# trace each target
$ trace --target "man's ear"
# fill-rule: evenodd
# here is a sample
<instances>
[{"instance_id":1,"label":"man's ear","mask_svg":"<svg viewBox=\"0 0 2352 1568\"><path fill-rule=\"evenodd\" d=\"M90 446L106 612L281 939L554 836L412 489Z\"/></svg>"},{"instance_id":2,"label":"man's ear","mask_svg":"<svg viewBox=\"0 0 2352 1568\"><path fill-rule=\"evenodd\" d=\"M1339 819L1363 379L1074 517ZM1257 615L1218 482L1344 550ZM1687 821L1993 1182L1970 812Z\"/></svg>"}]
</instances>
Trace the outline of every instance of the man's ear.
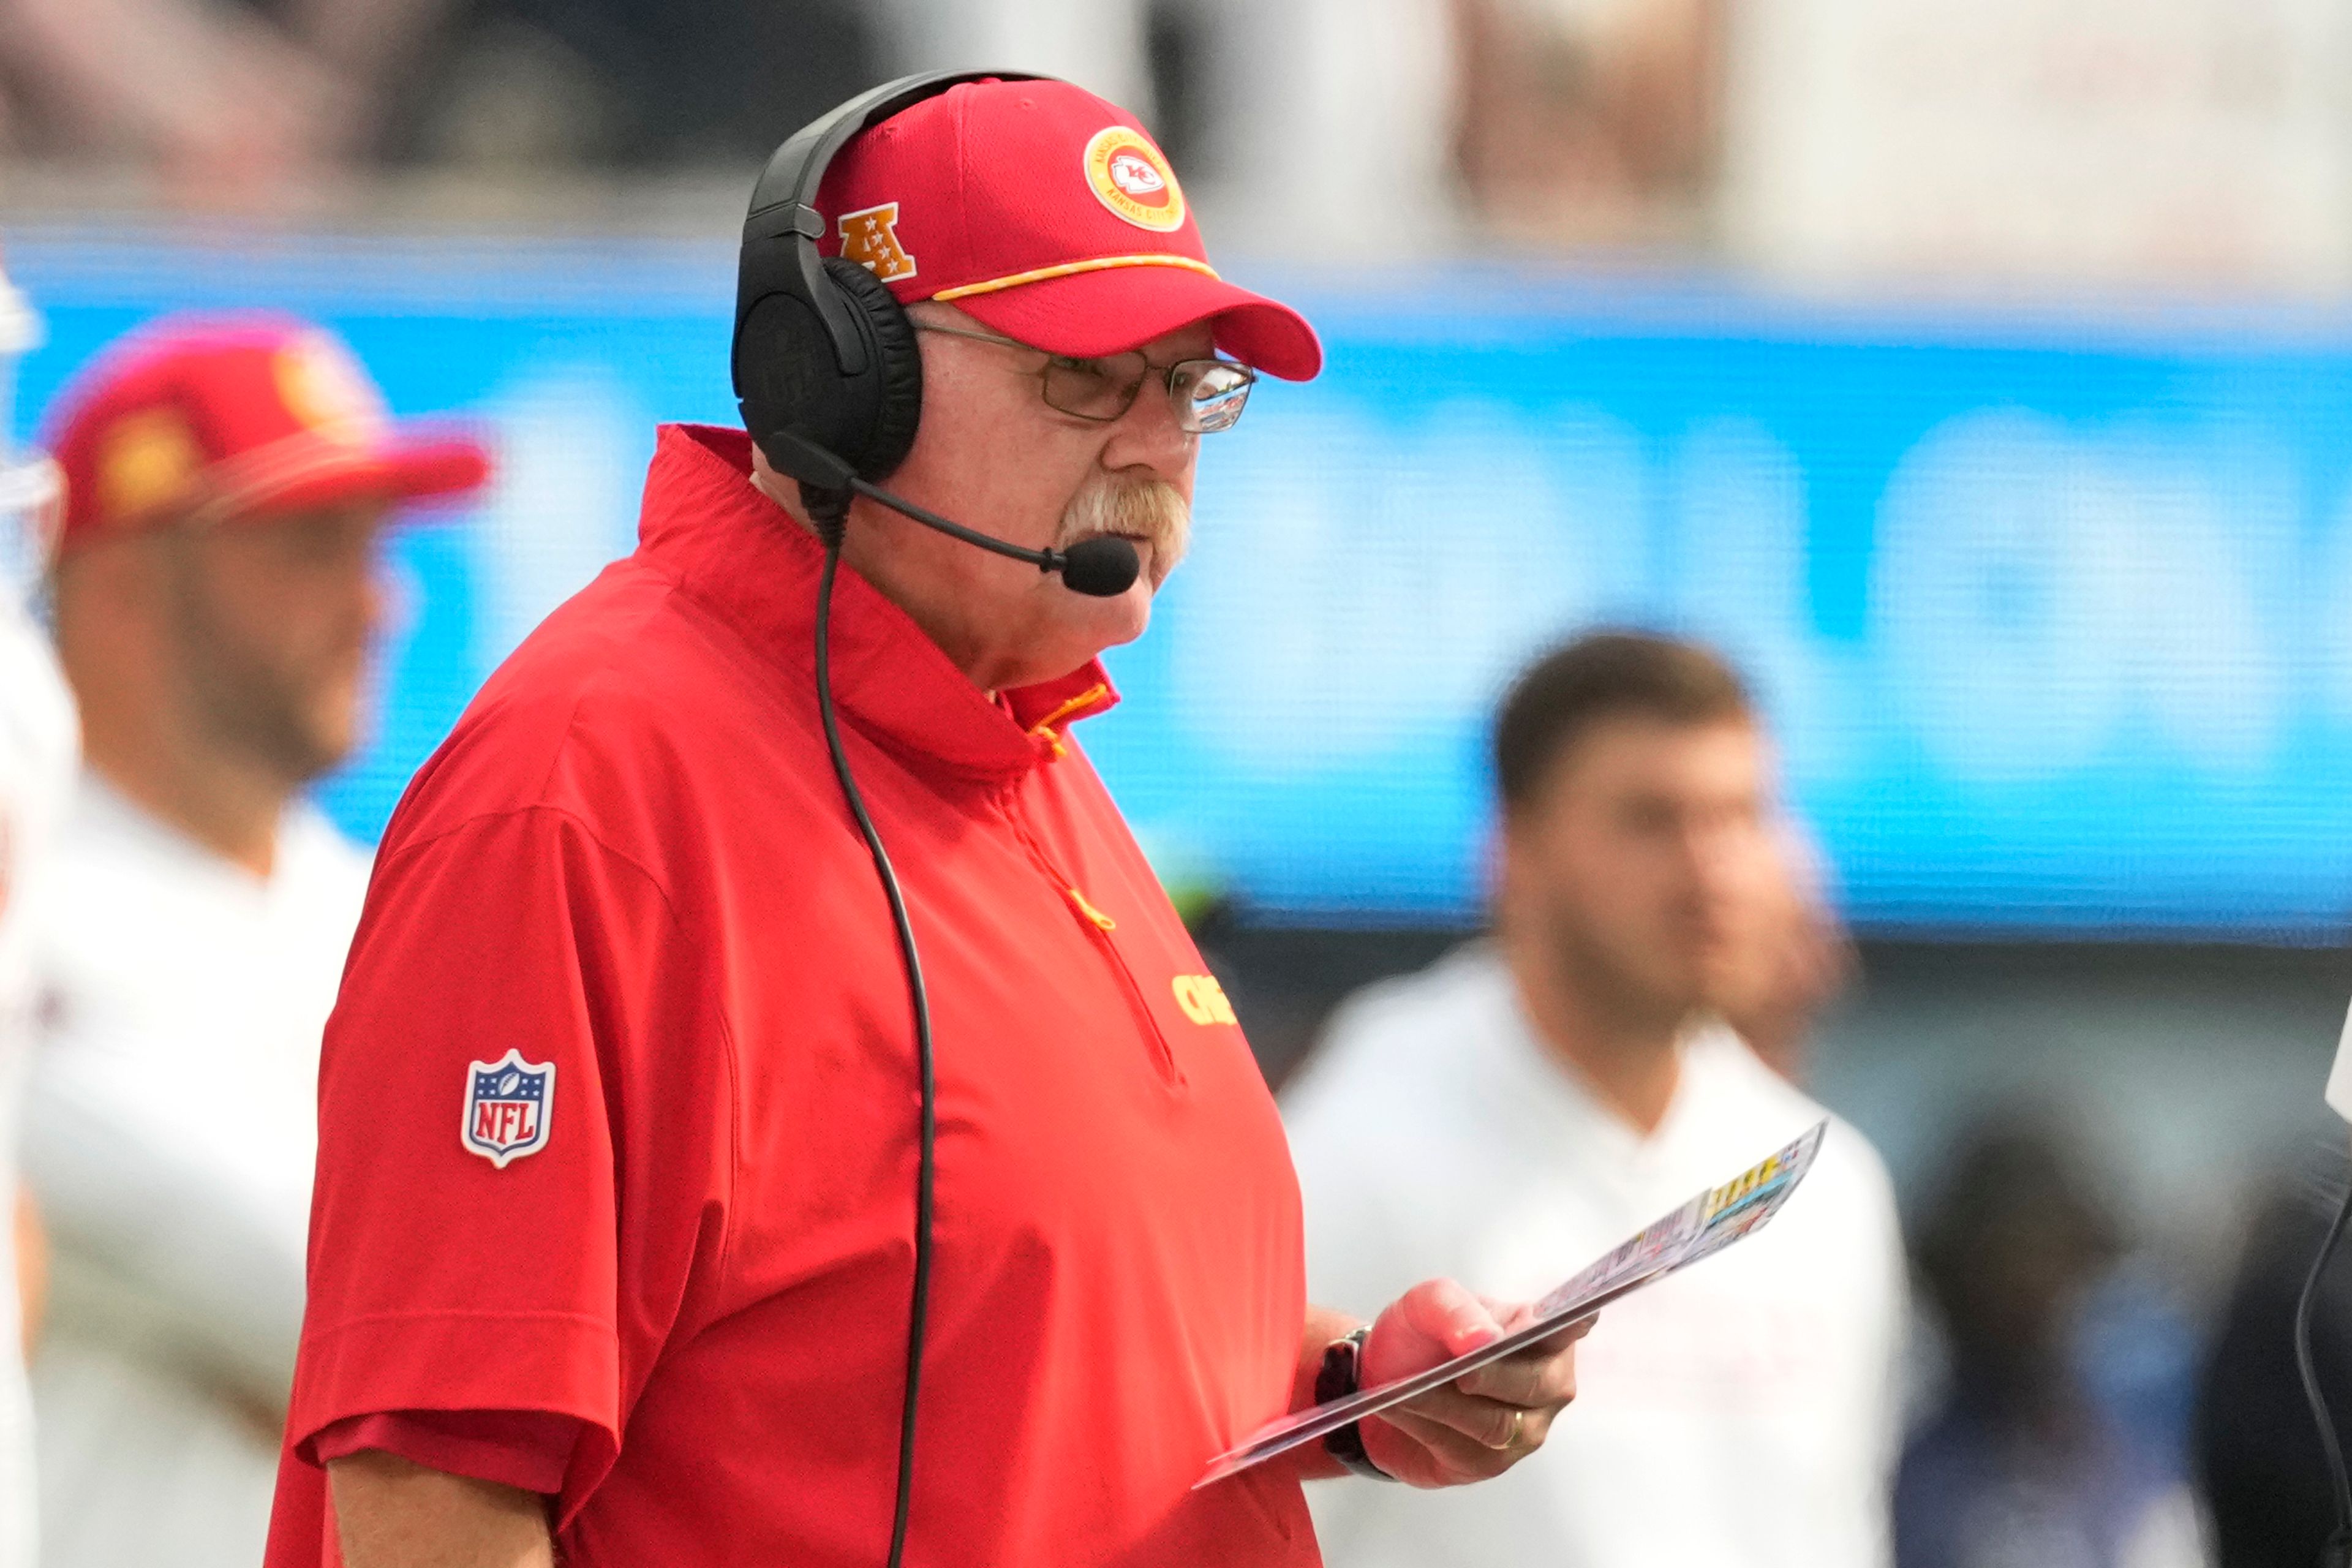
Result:
<instances>
[{"instance_id":1,"label":"man's ear","mask_svg":"<svg viewBox=\"0 0 2352 1568\"><path fill-rule=\"evenodd\" d=\"M1497 929L1510 926L1529 889L1534 886L1532 829L1526 820L1507 810L1498 817L1490 840L1487 854L1487 874L1491 908Z\"/></svg>"},{"instance_id":2,"label":"man's ear","mask_svg":"<svg viewBox=\"0 0 2352 1568\"><path fill-rule=\"evenodd\" d=\"M57 654L72 686L86 702L89 693L124 682L147 683L175 667L169 651L173 635L171 563L164 558L166 542L158 533L143 532L88 541L53 569L50 581Z\"/></svg>"},{"instance_id":3,"label":"man's ear","mask_svg":"<svg viewBox=\"0 0 2352 1568\"><path fill-rule=\"evenodd\" d=\"M156 536L144 531L88 541L52 568L49 584L52 600L61 616L75 617L88 610L101 615L116 607L152 597L160 574Z\"/></svg>"}]
</instances>

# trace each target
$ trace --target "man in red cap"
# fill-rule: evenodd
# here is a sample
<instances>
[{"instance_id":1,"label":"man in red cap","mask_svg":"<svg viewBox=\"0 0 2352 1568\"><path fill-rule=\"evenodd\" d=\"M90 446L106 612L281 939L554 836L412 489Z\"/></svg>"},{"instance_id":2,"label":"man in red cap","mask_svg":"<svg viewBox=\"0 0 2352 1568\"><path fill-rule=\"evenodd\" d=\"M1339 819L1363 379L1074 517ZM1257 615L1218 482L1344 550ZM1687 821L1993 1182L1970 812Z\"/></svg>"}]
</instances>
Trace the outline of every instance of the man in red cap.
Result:
<instances>
[{"instance_id":1,"label":"man in red cap","mask_svg":"<svg viewBox=\"0 0 2352 1568\"><path fill-rule=\"evenodd\" d=\"M850 142L817 195L827 247L863 264L906 307L921 358L920 424L888 481L903 498L1029 551L1121 535L1142 568L1124 592L1097 597L861 500L851 513L828 625L843 750L903 888L936 1031L937 1185L912 1450L901 1445L918 1253L919 1073L908 982L882 889L830 763L811 652L824 552L802 498L739 430L665 428L647 479L640 549L554 614L489 681L390 825L325 1049L309 1309L270 1545L270 1568L666 1564L1308 1565L1318 1559L1299 1483L1351 1465L1429 1487L1496 1475L1533 1448L1573 1389L1568 1346L1527 1352L1318 1447L1193 1489L1213 1457L1314 1395L1327 1365L1380 1381L1495 1337L1511 1313L1444 1280L1416 1288L1370 1326L1305 1300L1297 1193L1276 1110L1226 1003L1069 731L1116 700L1096 656L1138 636L1185 544L1198 437L1236 418L1255 370L1310 377L1321 353L1303 319L1216 276L1172 171L1131 116L1066 83L989 80L926 98Z\"/></svg>"},{"instance_id":2,"label":"man in red cap","mask_svg":"<svg viewBox=\"0 0 2352 1568\"><path fill-rule=\"evenodd\" d=\"M81 712L86 762L58 840L57 896L35 936L41 1035L26 1119L24 1161L55 1243L54 1300L34 1375L48 1568L139 1562L244 1568L259 1558L299 1333L320 1040L367 879L367 861L300 793L351 750L360 727L362 659L379 615L373 552L383 524L402 502L472 489L488 471L478 447L395 432L366 375L335 340L299 321L240 317L166 320L128 338L87 370L51 410L45 437L64 473L66 496L52 571L58 652Z\"/></svg>"}]
</instances>

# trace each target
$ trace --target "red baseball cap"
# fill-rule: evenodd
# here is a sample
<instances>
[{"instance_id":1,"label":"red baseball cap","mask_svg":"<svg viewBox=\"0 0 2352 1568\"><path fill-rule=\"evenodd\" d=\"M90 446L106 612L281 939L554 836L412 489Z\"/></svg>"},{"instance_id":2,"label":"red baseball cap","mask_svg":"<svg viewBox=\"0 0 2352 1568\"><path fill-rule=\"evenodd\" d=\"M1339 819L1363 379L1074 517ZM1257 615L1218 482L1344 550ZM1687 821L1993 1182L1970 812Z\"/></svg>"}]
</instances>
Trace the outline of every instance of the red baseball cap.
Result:
<instances>
[{"instance_id":1,"label":"red baseball cap","mask_svg":"<svg viewBox=\"0 0 2352 1568\"><path fill-rule=\"evenodd\" d=\"M397 502L461 495L480 488L491 471L486 447L459 431L432 433L394 426L377 387L344 345L329 331L299 319L272 314L173 315L138 330L113 344L75 379L48 411L43 440L64 473L65 502L57 549L62 555L104 533L194 514L215 520L261 517L371 498Z\"/></svg>"},{"instance_id":2,"label":"red baseball cap","mask_svg":"<svg viewBox=\"0 0 2352 1568\"><path fill-rule=\"evenodd\" d=\"M992 79L960 85L908 109L856 138L829 167L817 203L829 226L824 248L865 263L905 303L927 299L954 303L993 330L1051 353L1084 358L1125 352L1194 322L1213 321L1217 347L1238 360L1284 379L1307 380L1321 369L1322 351L1311 326L1295 310L1223 280L1209 264L1194 217L1167 159L1129 113L1063 81Z\"/></svg>"}]
</instances>

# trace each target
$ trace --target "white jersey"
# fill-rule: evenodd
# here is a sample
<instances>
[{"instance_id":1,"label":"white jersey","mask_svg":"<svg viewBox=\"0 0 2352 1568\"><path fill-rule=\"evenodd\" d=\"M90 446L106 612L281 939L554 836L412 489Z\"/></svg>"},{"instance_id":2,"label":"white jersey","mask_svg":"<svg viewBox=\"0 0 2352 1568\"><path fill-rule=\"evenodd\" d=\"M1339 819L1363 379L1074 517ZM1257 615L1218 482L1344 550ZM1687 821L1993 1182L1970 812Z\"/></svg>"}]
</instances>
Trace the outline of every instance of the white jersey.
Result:
<instances>
[{"instance_id":1,"label":"white jersey","mask_svg":"<svg viewBox=\"0 0 2352 1568\"><path fill-rule=\"evenodd\" d=\"M68 884L42 951L45 1044L31 1083L24 1161L50 1231L54 1262L53 1305L33 1372L44 1526L43 1561L52 1568L168 1563L177 1568L250 1568L261 1559L301 1317L320 1039L363 896L368 861L307 804L289 807L280 826L272 874L266 881L201 847L84 772L59 848Z\"/></svg>"},{"instance_id":2,"label":"white jersey","mask_svg":"<svg viewBox=\"0 0 2352 1568\"><path fill-rule=\"evenodd\" d=\"M58 886L54 839L73 787L78 736L74 708L46 637L26 615L13 587L0 582L0 1198L8 1205L0 1215L0 1568L29 1568L35 1560L36 1515L32 1442L22 1360L14 1219L18 1117L24 1078L31 1058L34 1013L34 937L47 925Z\"/></svg>"},{"instance_id":3,"label":"white jersey","mask_svg":"<svg viewBox=\"0 0 2352 1568\"><path fill-rule=\"evenodd\" d=\"M2325 1089L2325 1101L2338 1116L2352 1122L2352 1013L2348 1013L2339 1041L2338 1048Z\"/></svg>"},{"instance_id":4,"label":"white jersey","mask_svg":"<svg viewBox=\"0 0 2352 1568\"><path fill-rule=\"evenodd\" d=\"M1330 1568L1879 1568L1890 1560L1889 1497L1899 1435L1898 1361L1906 1321L1906 1265L1888 1176L1864 1139L1836 1121L1806 1182L1763 1234L1606 1310L1578 1352L1580 1395L1553 1426L1545 1448L1493 1482L1435 1493L1352 1479L1310 1485L1309 1498ZM1652 1221L1785 1144L1825 1114L1719 1026L1695 1032L1683 1045L1678 1089L1660 1126L1645 1138L1611 1111L1538 1043L1508 973L1492 950L1474 944L1415 976L1380 984L1346 1005L1284 1108L1304 1196L1310 1300L1368 1314L1423 1279L1447 1275L1493 1297L1531 1300Z\"/></svg>"}]
</instances>

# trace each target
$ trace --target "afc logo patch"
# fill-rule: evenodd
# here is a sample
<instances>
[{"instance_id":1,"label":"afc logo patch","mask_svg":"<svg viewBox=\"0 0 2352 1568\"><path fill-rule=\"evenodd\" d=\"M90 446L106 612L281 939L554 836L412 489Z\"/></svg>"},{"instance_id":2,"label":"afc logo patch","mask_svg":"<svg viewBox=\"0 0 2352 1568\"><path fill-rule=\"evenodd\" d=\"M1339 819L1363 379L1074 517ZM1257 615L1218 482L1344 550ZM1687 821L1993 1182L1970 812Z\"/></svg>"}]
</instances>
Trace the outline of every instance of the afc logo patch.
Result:
<instances>
[{"instance_id":1,"label":"afc logo patch","mask_svg":"<svg viewBox=\"0 0 2352 1568\"><path fill-rule=\"evenodd\" d=\"M901 245L896 231L899 215L899 205L893 202L842 215L837 225L842 245L841 255L860 264L887 284L918 276L917 261Z\"/></svg>"},{"instance_id":2,"label":"afc logo patch","mask_svg":"<svg viewBox=\"0 0 2352 1568\"><path fill-rule=\"evenodd\" d=\"M513 1048L495 1062L474 1061L469 1064L461 1131L462 1146L502 1169L511 1161L541 1150L549 1141L556 1064L530 1064Z\"/></svg>"}]
</instances>

